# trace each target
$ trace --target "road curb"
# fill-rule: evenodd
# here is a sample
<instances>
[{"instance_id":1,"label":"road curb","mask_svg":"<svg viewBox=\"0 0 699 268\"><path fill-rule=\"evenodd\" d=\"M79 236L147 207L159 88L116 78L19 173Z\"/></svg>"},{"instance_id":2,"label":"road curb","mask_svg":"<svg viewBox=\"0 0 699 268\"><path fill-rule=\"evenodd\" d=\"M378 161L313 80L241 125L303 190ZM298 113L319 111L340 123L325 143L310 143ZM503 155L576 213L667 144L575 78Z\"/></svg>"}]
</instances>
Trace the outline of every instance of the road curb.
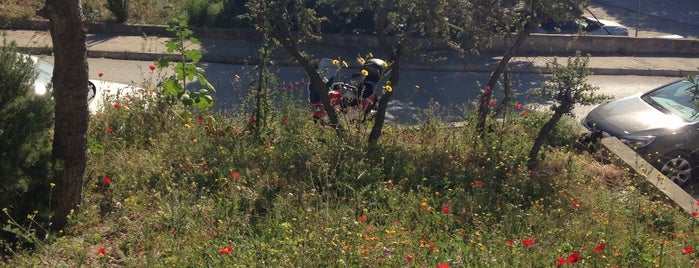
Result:
<instances>
[{"instance_id":1,"label":"road curb","mask_svg":"<svg viewBox=\"0 0 699 268\"><path fill-rule=\"evenodd\" d=\"M609 151L616 155L623 164L631 168L638 175L643 177L648 186L652 187L658 190L663 197L671 201L681 208L685 212L691 216L692 212L696 211L696 206L697 200L683 189L666 177L640 156L636 152L614 137L608 137L601 140L601 144ZM699 222L699 218L695 217L694 220Z\"/></svg>"}]
</instances>

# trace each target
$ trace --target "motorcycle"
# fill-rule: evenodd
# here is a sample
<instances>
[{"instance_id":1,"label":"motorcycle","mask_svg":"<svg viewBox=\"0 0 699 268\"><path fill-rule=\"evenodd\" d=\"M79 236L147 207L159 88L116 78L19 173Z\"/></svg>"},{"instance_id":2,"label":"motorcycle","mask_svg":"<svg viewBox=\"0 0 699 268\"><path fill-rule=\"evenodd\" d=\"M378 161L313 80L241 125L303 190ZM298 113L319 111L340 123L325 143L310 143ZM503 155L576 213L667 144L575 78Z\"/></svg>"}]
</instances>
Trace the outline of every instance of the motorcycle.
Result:
<instances>
[{"instance_id":1,"label":"motorcycle","mask_svg":"<svg viewBox=\"0 0 699 268\"><path fill-rule=\"evenodd\" d=\"M353 74L344 81L341 75L341 67L338 60L323 58L318 65L317 71L323 79L331 105L339 115L352 122L363 122L368 120L372 120L377 111L377 94L375 88L379 81L383 79L386 75L387 64L383 60L376 58L369 59L362 65L362 73L357 74ZM313 85L309 83L309 101L312 107L314 119L319 121L324 124L329 123L329 118L318 93L313 89Z\"/></svg>"}]
</instances>

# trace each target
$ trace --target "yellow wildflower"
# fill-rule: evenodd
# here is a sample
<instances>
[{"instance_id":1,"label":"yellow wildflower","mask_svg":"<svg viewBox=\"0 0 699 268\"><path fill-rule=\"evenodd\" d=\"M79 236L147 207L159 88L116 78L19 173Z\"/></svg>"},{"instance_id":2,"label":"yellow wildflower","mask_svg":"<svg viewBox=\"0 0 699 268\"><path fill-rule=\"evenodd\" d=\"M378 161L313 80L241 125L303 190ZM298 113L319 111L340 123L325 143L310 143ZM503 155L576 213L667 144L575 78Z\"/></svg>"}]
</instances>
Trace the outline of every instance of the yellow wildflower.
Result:
<instances>
[{"instance_id":1,"label":"yellow wildflower","mask_svg":"<svg viewBox=\"0 0 699 268\"><path fill-rule=\"evenodd\" d=\"M365 77L369 75L367 74L369 74L367 70L363 69L362 69L361 74Z\"/></svg>"},{"instance_id":2,"label":"yellow wildflower","mask_svg":"<svg viewBox=\"0 0 699 268\"><path fill-rule=\"evenodd\" d=\"M390 85L386 85L383 87L386 92L392 92L393 90L391 86Z\"/></svg>"},{"instance_id":3,"label":"yellow wildflower","mask_svg":"<svg viewBox=\"0 0 699 268\"><path fill-rule=\"evenodd\" d=\"M357 60L360 65L364 65L366 63L365 59L361 57L357 57Z\"/></svg>"},{"instance_id":4,"label":"yellow wildflower","mask_svg":"<svg viewBox=\"0 0 699 268\"><path fill-rule=\"evenodd\" d=\"M337 65L335 66L339 65L339 60L337 59L335 59L332 61L333 65Z\"/></svg>"}]
</instances>

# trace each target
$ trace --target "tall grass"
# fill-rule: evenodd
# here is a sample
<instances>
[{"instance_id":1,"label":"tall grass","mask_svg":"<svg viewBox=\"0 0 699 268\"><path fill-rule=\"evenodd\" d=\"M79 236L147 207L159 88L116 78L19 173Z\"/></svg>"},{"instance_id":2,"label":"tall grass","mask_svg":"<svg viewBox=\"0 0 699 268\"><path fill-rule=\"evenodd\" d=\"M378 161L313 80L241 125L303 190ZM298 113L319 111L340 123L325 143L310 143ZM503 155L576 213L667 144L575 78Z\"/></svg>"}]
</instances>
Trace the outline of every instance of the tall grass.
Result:
<instances>
[{"instance_id":1,"label":"tall grass","mask_svg":"<svg viewBox=\"0 0 699 268\"><path fill-rule=\"evenodd\" d=\"M7 266L86 266L169 267L194 266L233 267L262 266L276 267L347 266L430 267L439 264L455 267L541 267L585 265L596 267L696 267L698 239L695 221L653 194L641 192L636 185L637 178L622 168L598 162L589 155L577 152L570 144L574 137L563 125L548 145L540 171L526 172L526 155L538 128L547 120L545 113L510 114L506 125L495 121L487 137L477 137L470 127L454 128L433 116L414 126L392 126L385 130L379 150L366 151L366 127L350 128L346 140L340 140L332 130L312 122L302 94L297 90L276 91L280 105L272 117L272 135L262 144L248 131L249 118L161 105L157 101L134 98L107 101L105 112L93 117L90 128L91 146L85 202L72 217L70 226L61 236L30 252L14 246L15 255L3 263Z\"/></svg>"}]
</instances>

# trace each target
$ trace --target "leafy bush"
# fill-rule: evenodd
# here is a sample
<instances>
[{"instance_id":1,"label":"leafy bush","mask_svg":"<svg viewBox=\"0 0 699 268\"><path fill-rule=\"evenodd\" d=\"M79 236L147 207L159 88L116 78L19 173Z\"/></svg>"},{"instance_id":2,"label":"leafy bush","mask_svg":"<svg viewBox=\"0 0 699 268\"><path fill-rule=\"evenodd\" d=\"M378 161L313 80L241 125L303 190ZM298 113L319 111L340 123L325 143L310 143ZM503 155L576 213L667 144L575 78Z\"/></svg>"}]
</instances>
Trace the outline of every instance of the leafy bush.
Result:
<instances>
[{"instance_id":1,"label":"leafy bush","mask_svg":"<svg viewBox=\"0 0 699 268\"><path fill-rule=\"evenodd\" d=\"M196 0L189 0L186 5L186 10L188 18L188 23L193 26L198 26L202 27L213 26L216 19L222 11L224 7L224 3L220 1Z\"/></svg>"},{"instance_id":2,"label":"leafy bush","mask_svg":"<svg viewBox=\"0 0 699 268\"><path fill-rule=\"evenodd\" d=\"M37 236L45 234L48 222L50 187L51 130L53 122L53 103L50 96L37 96L33 91L33 82L35 78L34 68L31 60L19 54L14 43L0 47L0 84L0 180L3 184L0 188L0 201L4 213L3 230L0 236L0 246L18 247L14 242L27 243L34 243Z\"/></svg>"},{"instance_id":3,"label":"leafy bush","mask_svg":"<svg viewBox=\"0 0 699 268\"><path fill-rule=\"evenodd\" d=\"M129 17L130 9L129 4L129 0L107 0L107 4L106 6L109 11L115 16L117 24L118 23L124 23L128 21Z\"/></svg>"}]
</instances>

